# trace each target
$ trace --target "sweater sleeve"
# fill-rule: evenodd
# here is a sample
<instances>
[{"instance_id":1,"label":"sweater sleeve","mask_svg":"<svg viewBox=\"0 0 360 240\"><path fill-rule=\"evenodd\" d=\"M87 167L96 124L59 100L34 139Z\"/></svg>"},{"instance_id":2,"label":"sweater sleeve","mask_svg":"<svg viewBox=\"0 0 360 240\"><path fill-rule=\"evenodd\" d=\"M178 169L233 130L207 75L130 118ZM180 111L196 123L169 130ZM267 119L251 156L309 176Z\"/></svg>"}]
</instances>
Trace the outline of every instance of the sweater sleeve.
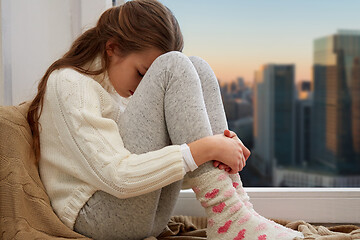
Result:
<instances>
[{"instance_id":1,"label":"sweater sleeve","mask_svg":"<svg viewBox=\"0 0 360 240\"><path fill-rule=\"evenodd\" d=\"M115 121L103 116L110 112L111 97L102 87L89 77L77 73L75 78L73 69L60 73L52 84L54 111L60 114L55 119L61 140L65 144L74 164L79 164L82 171L75 176L99 189L109 193L119 198L126 198L141 195L161 188L183 178L185 174L183 157L180 146L176 145L167 146L159 150L140 154L132 154L125 148Z\"/></svg>"}]
</instances>

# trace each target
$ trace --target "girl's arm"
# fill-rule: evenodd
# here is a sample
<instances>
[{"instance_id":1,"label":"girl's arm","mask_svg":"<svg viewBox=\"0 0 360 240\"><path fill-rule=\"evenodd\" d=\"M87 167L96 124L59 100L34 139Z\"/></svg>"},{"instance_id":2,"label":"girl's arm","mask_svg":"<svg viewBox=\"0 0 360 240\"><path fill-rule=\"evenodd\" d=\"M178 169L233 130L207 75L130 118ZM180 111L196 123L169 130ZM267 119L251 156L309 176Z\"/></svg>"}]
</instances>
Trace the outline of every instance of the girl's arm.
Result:
<instances>
[{"instance_id":1,"label":"girl's arm","mask_svg":"<svg viewBox=\"0 0 360 240\"><path fill-rule=\"evenodd\" d=\"M154 191L181 179L185 175L183 154L179 145L168 146L156 151L149 152L142 154L133 154L125 148L118 129L117 123L108 115L114 113L111 109L112 99L104 89L92 79L85 76L71 69L62 69L53 72L49 79L44 101L47 108L51 110L51 114L42 114L44 126L52 127L47 131L54 143L44 141L46 151L42 151L42 157L49 161L49 165L56 165L59 172L69 176L74 176L84 182L88 183L96 189L100 189L120 198L126 198L140 195ZM216 135L201 139L189 144L193 156L198 166L210 160L218 160L227 164L234 169L238 169L241 150L236 140L220 135Z\"/></svg>"},{"instance_id":2,"label":"girl's arm","mask_svg":"<svg viewBox=\"0 0 360 240\"><path fill-rule=\"evenodd\" d=\"M51 117L45 121L50 121L54 129L53 134L49 132L56 142L51 146L47 146L48 151L42 151L42 158L48 159L50 165L56 165L57 171L69 176L74 176L78 179L89 184L95 188L100 189L120 198L126 198L141 195L161 188L183 178L185 174L183 158L179 145L168 146L156 151L149 152L142 154L133 154L124 147L116 122L110 118L102 116L112 114L111 105L112 99L101 86L89 78L71 69L62 69L53 72L48 81L47 93L45 95L45 104L51 111ZM190 144L190 149L197 165L212 160L218 160L225 163L235 169L240 169L241 149L237 141L222 135L216 135L201 139ZM56 150L56 159L51 149Z\"/></svg>"},{"instance_id":3,"label":"girl's arm","mask_svg":"<svg viewBox=\"0 0 360 240\"><path fill-rule=\"evenodd\" d=\"M58 177L76 179L87 184L96 190L100 189L119 198L127 198L142 195L156 190L182 179L185 174L183 157L179 145L168 146L158 150L140 154L134 154L128 151L124 146L117 124L114 120L119 116L113 111L112 107L115 103L109 94L94 80L71 69L62 69L53 72L48 81L47 90L44 100L47 114L42 115L43 130L51 141L43 141L41 156L42 166L51 166L51 168L41 171L48 176L48 182L58 182ZM50 174L51 170L60 174Z\"/></svg>"}]
</instances>

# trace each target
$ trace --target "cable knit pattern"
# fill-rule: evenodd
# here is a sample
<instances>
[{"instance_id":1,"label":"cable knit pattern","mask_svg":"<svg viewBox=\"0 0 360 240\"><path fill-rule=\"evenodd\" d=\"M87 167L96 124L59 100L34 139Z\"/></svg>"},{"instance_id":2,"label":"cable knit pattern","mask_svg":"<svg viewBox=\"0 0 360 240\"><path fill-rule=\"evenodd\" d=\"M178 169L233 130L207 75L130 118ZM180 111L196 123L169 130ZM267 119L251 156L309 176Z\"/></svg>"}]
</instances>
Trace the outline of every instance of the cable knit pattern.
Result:
<instances>
[{"instance_id":1,"label":"cable knit pattern","mask_svg":"<svg viewBox=\"0 0 360 240\"><path fill-rule=\"evenodd\" d=\"M120 198L127 198L148 193L182 179L185 174L182 155L179 144L170 146L143 154L132 154L125 148L118 129L119 116L125 108L127 101L114 92L113 88L106 74L95 77L86 76L71 69L62 69L53 71L48 80L43 110L40 120L41 128L40 137L41 143L41 159L39 165L40 175L55 211L59 217L68 227L73 228L75 220L80 209L96 190L101 190Z\"/></svg>"}]
</instances>

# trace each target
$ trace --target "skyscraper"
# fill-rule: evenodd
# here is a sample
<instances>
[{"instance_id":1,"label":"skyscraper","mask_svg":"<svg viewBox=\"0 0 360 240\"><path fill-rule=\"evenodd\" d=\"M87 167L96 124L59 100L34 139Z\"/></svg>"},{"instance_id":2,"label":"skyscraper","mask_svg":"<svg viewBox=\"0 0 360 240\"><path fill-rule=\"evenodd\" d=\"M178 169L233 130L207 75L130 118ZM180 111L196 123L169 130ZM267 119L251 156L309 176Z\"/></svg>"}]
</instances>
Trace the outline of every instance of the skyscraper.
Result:
<instances>
[{"instance_id":1,"label":"skyscraper","mask_svg":"<svg viewBox=\"0 0 360 240\"><path fill-rule=\"evenodd\" d=\"M296 148L295 146L296 153L295 155L296 165L301 166L307 166L310 160L310 152L311 132L311 128L312 98L306 99L297 99L296 102L296 134L295 132L296 140Z\"/></svg>"},{"instance_id":2,"label":"skyscraper","mask_svg":"<svg viewBox=\"0 0 360 240\"><path fill-rule=\"evenodd\" d=\"M314 96L312 120L312 135L311 152L313 164L333 173L340 174L352 174L359 173L360 169L359 154L355 152L359 147L360 141L356 142L359 135L359 93L359 73L358 59L360 55L360 32L341 30L336 34L314 40Z\"/></svg>"},{"instance_id":3,"label":"skyscraper","mask_svg":"<svg viewBox=\"0 0 360 240\"><path fill-rule=\"evenodd\" d=\"M354 57L354 62L352 72L351 93L352 107L351 111L352 115L351 120L352 120L353 142L353 146L355 154L356 159L355 161L359 163L360 161L360 58L356 57L355 59Z\"/></svg>"},{"instance_id":4,"label":"skyscraper","mask_svg":"<svg viewBox=\"0 0 360 240\"><path fill-rule=\"evenodd\" d=\"M295 69L294 65L280 65L270 64L262 67L260 71L256 72L254 91L254 138L255 144L254 153L256 160L252 160L257 166L260 172L264 174L269 174L272 170L275 160L277 165L286 166L294 164L294 114L295 89L294 82L294 75Z\"/></svg>"}]
</instances>

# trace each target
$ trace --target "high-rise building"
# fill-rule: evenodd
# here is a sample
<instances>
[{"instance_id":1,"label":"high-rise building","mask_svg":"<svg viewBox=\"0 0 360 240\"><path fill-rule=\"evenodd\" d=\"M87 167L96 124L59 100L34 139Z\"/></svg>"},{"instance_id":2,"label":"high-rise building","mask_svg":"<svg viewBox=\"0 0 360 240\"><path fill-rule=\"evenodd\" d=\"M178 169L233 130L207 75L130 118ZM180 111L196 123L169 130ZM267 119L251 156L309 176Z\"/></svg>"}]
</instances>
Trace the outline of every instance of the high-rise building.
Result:
<instances>
[{"instance_id":1,"label":"high-rise building","mask_svg":"<svg viewBox=\"0 0 360 240\"><path fill-rule=\"evenodd\" d=\"M244 90L246 89L246 85L243 77L238 77L237 80L237 82L239 90L243 91Z\"/></svg>"},{"instance_id":2,"label":"high-rise building","mask_svg":"<svg viewBox=\"0 0 360 240\"><path fill-rule=\"evenodd\" d=\"M351 112L352 114L351 118L352 122L353 140L353 146L356 157L356 162L360 162L360 58L358 57L353 60L355 61L354 62L352 72L351 92L352 106Z\"/></svg>"},{"instance_id":3,"label":"high-rise building","mask_svg":"<svg viewBox=\"0 0 360 240\"><path fill-rule=\"evenodd\" d=\"M314 55L313 84L314 90L312 122L311 162L322 169L333 173L342 174L355 174L360 172L360 166L359 155L355 150L360 148L358 139L359 133L360 112L359 103L359 86L360 84L358 59L360 56L360 31L340 31L336 34L314 40Z\"/></svg>"},{"instance_id":4,"label":"high-rise building","mask_svg":"<svg viewBox=\"0 0 360 240\"><path fill-rule=\"evenodd\" d=\"M296 153L295 156L296 165L305 167L309 165L311 154L310 148L311 138L311 122L312 106L312 102L311 98L307 99L297 99L296 102L296 134L295 132L296 140L295 149Z\"/></svg>"},{"instance_id":5,"label":"high-rise building","mask_svg":"<svg viewBox=\"0 0 360 240\"><path fill-rule=\"evenodd\" d=\"M255 157L252 161L254 165L262 174L267 175L271 174L275 160L277 166L286 166L293 165L295 160L294 155L295 133L294 128L295 108L294 110L295 100L295 96L294 75L295 69L294 65L280 65L270 64L262 67L263 68L255 73L254 98L254 153Z\"/></svg>"},{"instance_id":6,"label":"high-rise building","mask_svg":"<svg viewBox=\"0 0 360 240\"><path fill-rule=\"evenodd\" d=\"M231 98L231 99L224 100L224 108L228 122L233 121L252 116L253 112L252 105L248 102L246 100L240 99Z\"/></svg>"},{"instance_id":7,"label":"high-rise building","mask_svg":"<svg viewBox=\"0 0 360 240\"><path fill-rule=\"evenodd\" d=\"M236 99L231 98L223 100L224 110L226 114L227 121L234 121L238 119L239 119L238 107L238 103L237 103Z\"/></svg>"}]
</instances>

